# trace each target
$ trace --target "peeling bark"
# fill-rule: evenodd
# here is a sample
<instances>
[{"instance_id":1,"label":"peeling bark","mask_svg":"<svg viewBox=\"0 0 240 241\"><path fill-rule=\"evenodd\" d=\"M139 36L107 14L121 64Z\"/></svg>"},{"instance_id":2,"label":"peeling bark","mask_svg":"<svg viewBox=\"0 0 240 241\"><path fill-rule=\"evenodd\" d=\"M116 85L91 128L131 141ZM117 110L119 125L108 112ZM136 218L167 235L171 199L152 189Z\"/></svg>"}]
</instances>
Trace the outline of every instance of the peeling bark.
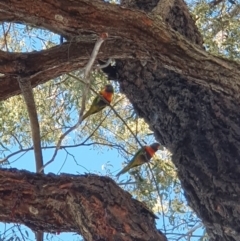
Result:
<instances>
[{"instance_id":1,"label":"peeling bark","mask_svg":"<svg viewBox=\"0 0 240 241\"><path fill-rule=\"evenodd\" d=\"M0 192L1 198L0 207L1 211L0 216L0 220L4 222L15 222L23 224L36 231L53 232L76 232L82 235L88 241L106 240L113 241L127 241L131 240L142 241L153 241L157 240L162 241L166 240L164 236L155 228L155 216L145 206L138 201L132 198L130 194L124 191L111 179L107 177L101 177L94 175L87 175L77 176L65 174L58 176L51 174L47 175L41 174L35 174L25 171L19 171L15 169L0 169Z\"/></svg>"}]
</instances>

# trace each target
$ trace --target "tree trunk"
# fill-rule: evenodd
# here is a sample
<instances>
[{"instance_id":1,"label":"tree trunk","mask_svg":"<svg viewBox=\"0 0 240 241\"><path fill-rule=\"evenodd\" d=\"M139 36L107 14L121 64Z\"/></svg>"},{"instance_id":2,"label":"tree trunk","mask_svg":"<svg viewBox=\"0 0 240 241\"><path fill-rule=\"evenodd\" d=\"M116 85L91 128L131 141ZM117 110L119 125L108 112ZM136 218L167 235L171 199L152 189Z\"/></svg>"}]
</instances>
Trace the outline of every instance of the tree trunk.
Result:
<instances>
[{"instance_id":1,"label":"tree trunk","mask_svg":"<svg viewBox=\"0 0 240 241\"><path fill-rule=\"evenodd\" d=\"M88 175L76 176L67 174L58 176L53 175L35 174L25 171L19 171L15 169L0 169L0 188L1 198L0 207L1 211L0 218L1 222L15 222L23 224L36 231L53 232L76 232L81 234L88 241L106 240L113 241L128 241L130 240L143 241L157 240L164 241L167 239L155 227L155 215L150 211L141 203L133 198L129 193L124 191L110 178L93 175Z\"/></svg>"},{"instance_id":2,"label":"tree trunk","mask_svg":"<svg viewBox=\"0 0 240 241\"><path fill-rule=\"evenodd\" d=\"M173 155L172 159L178 169L178 174L185 192L189 204L203 221L212 240L238 240L240 236L239 219L240 184L239 180L240 170L240 143L239 82L232 79L225 80L224 86L217 82L218 87L213 89L210 83L211 77L207 75L199 76L194 81L187 73L191 72L198 73L199 64L189 65L184 66L183 74L177 73L164 66L161 60L152 64L147 63L144 67L140 61L118 61L115 69L123 92L127 95L140 117L143 117L153 131L157 140L170 149ZM173 13L180 1L170 1L173 5L169 8L169 12L164 11L164 20L169 23L171 27L187 37L190 41L198 44L202 43L197 31L188 15L188 24L183 25L182 16L186 16L185 8L183 3L180 11ZM215 75L219 78L220 70L215 69ZM232 85L236 85L232 93L228 92ZM207 80L200 84L202 78L208 76ZM160 1L158 5L163 5L164 1ZM200 66L201 70L209 66ZM132 7L138 8L138 6L132 4Z\"/></svg>"},{"instance_id":3,"label":"tree trunk","mask_svg":"<svg viewBox=\"0 0 240 241\"><path fill-rule=\"evenodd\" d=\"M219 240L238 241L240 235L239 222L240 184L238 179L240 174L240 136L239 87L240 65L231 61L215 57L203 51L201 46L202 40L191 19L186 9L180 0L170 1L152 2L152 6L147 7L148 12L153 9L153 13L147 14L140 11L107 4L101 1L85 0L72 0L69 5L63 0L28 1L4 0L0 2L1 19L22 22L44 27L55 32L63 35L68 39L74 39L71 43L59 46L59 51L68 46L73 46L76 36L83 34L90 40L97 38L97 34L107 32L111 38L103 44L103 51L109 48L110 52L100 53L99 58L113 57L117 59L126 59L126 61L117 61L116 71L122 90L130 99L139 115L147 121L154 132L157 139L173 152L173 160L178 169L178 173L189 203L203 221L209 233L213 240ZM82 53L79 49L79 53L73 52L59 55L46 57L52 58L42 70L26 65L27 61L31 55L36 67L41 68L41 62L37 63L35 57L40 54L43 60L45 52L22 54L6 53L0 64L0 72L4 74L0 82L0 91L3 86L6 91L0 93L0 100L20 92L12 76L28 76L34 86L60 74L84 66L88 58L88 51ZM91 231L89 235L98 235L92 227L97 224L91 219L92 223L80 222L75 222L74 230L81 229L84 235L85 225ZM98 212L104 212L104 203L100 197L96 205L100 207ZM86 41L81 41L75 44L83 48L86 46L91 47ZM71 225L62 219L58 211L57 214L61 225ZM34 223L38 217L29 215L29 219ZM167 10L160 18L159 11L163 8ZM10 82L16 87L13 91L8 86ZM91 217L68 217L71 221L75 218L92 218ZM134 8L137 1L129 1ZM108 190L108 196L115 195ZM175 32L168 24L181 33ZM146 9L139 4L138 9ZM71 204L76 199L70 197ZM106 232L111 232L105 224ZM126 234L129 226L124 226ZM39 229L46 231L40 224ZM40 180L45 177L37 175ZM19 62L22 57L26 59ZM57 231L57 226L52 230Z\"/></svg>"},{"instance_id":4,"label":"tree trunk","mask_svg":"<svg viewBox=\"0 0 240 241\"><path fill-rule=\"evenodd\" d=\"M240 170L239 159L240 161L240 152L239 148L240 142L240 119L239 108L240 102L237 94L229 95L220 91L216 91L207 86L198 85L189 79L183 77L156 64L155 66L148 64L144 67L140 67L140 62L129 61L127 65L123 66L118 65L119 78L122 90L132 102L137 113L147 121L154 132L157 140L170 149L173 155L172 158L178 170L178 175L180 179L186 195L189 204L203 221L209 234L215 240L238 240L240 236L239 223L240 184L239 180Z\"/></svg>"}]
</instances>

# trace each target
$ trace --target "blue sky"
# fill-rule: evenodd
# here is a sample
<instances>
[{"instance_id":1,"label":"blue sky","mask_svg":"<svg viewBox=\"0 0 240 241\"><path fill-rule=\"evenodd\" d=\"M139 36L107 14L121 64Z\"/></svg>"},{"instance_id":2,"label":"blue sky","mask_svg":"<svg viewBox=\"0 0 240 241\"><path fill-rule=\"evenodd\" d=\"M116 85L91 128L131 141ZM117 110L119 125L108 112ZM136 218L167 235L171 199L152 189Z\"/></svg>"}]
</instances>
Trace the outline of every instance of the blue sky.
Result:
<instances>
[{"instance_id":1,"label":"blue sky","mask_svg":"<svg viewBox=\"0 0 240 241\"><path fill-rule=\"evenodd\" d=\"M45 173L62 173L83 174L87 172L93 173L101 175L105 175L108 173L107 169L110 169L109 172L115 174L122 168L122 164L125 160L119 155L118 151L114 149L110 149L106 147L102 147L100 150L95 148L94 146L81 146L74 148L69 148L68 151L69 152L68 157L64 150L59 150L58 154L53 163L49 164L45 169ZM26 169L30 171L35 172L35 164L33 151L30 151L19 159L17 158L23 154L19 154L9 159L11 165L6 167L12 167L20 169ZM60 233L60 235L55 235L53 234L47 236L56 238L53 240L77 240L78 235L70 233ZM51 159L54 149L50 150L43 150L44 163ZM157 228L163 231L163 218L160 213L158 221L156 219ZM130 175L126 174L121 176L118 182L125 182ZM164 218L167 229L171 227L171 225L168 220L168 218ZM34 240L34 236L30 230L27 231L31 240ZM0 230L2 233L6 226L2 224L0 227ZM198 235L202 234L202 229L198 229L196 233ZM188 231L184 228L181 233L183 234ZM190 239L193 241L197 241L198 237ZM70 137L74 138L74 134L70 134ZM10 150L13 152L18 148ZM172 231L168 231L168 233L173 233ZM175 235L170 235L168 236L172 237ZM176 233L179 234L179 231Z\"/></svg>"},{"instance_id":2,"label":"blue sky","mask_svg":"<svg viewBox=\"0 0 240 241\"><path fill-rule=\"evenodd\" d=\"M121 164L122 160L117 151L113 150L109 151L105 146L101 152L95 151L94 152L93 147L87 147L83 146L83 147L72 148L68 151L73 155L74 155L77 161L81 166L78 166L70 156L65 162L66 156L65 151L60 150L54 162L49 165L45 168L45 174L50 172L54 173L58 173L62 165L61 173L84 174L88 170L92 173L100 173L103 175L105 174L104 165L108 162L114 163L113 171L118 171L122 167ZM25 155L17 161L12 163L11 166L12 167L20 169L26 169L30 171L35 172L35 168L34 155L32 151ZM51 234L56 238L61 240L77 240L78 235L71 233L61 233L58 235ZM45 162L51 158L53 151L45 150L43 153ZM12 224L8 224L6 228L4 224L0 224L0 232L3 233L5 229L7 229L12 226ZM31 230L27 229L28 231L30 240L35 240ZM10 161L13 161L19 157L15 156L10 159ZM16 228L16 234L20 235L19 234ZM12 233L11 229L8 233ZM23 234L26 235L24 230ZM1 239L4 236L0 236ZM51 235L48 236L51 237Z\"/></svg>"}]
</instances>

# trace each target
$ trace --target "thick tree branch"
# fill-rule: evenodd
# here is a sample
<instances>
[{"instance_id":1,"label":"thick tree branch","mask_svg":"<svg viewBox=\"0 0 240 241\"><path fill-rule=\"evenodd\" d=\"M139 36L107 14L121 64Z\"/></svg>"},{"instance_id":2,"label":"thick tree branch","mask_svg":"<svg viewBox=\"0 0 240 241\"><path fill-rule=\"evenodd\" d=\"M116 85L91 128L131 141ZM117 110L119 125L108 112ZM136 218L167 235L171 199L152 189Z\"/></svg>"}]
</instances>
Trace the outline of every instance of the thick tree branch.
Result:
<instances>
[{"instance_id":1,"label":"thick tree branch","mask_svg":"<svg viewBox=\"0 0 240 241\"><path fill-rule=\"evenodd\" d=\"M61 75L84 67L87 63L89 59L89 56L94 46L94 42L72 42L70 43L65 43L47 50L29 53L7 53L3 51L0 51L0 73L4 74L4 76L0 76L0 101L8 98L14 95L20 94L20 88L17 80L17 76L28 77L31 82L32 87L39 85ZM137 50L134 46L123 52L119 41L115 40L109 41L104 43L98 56L100 59L106 59L110 56L117 59L133 59ZM139 50L138 52L139 58L144 60L149 59L144 51Z\"/></svg>"},{"instance_id":2,"label":"thick tree branch","mask_svg":"<svg viewBox=\"0 0 240 241\"><path fill-rule=\"evenodd\" d=\"M53 4L42 4L41 1L35 2L32 6L29 2L23 9L23 4L15 0L9 0L11 4L4 4L4 1L0 3L0 10L10 13L18 9L17 15L18 19L29 22L32 18L39 23L42 18L46 19L43 25L49 29L53 26L58 30L63 29L73 36L76 36L76 31L72 32L71 29L83 29L87 31L103 32L107 30L110 36L116 36L116 31L123 40L122 44L126 43L126 39L131 39L136 52L135 56L137 57L139 51L146 50L146 58L150 57L149 50L153 59L159 59L163 66L168 69L187 77L197 84L206 85L206 81L211 87L217 91L228 91L236 91L235 85L239 86L238 81L228 84L228 89L225 88L229 78L237 80L240 73L239 64L226 60L214 57L190 43L186 39L176 32L170 29L157 17L153 16L152 18L141 12L128 10L117 6L98 1L93 1L83 0L72 3L71 7L63 4L66 7L59 12L58 6L53 5L57 3L61 4L62 0L54 1ZM69 68L70 63L65 64L61 59L61 70L53 62L49 68L54 66L54 71L48 70L55 77L68 70L73 70L79 68L79 63L73 67ZM60 14L65 20L64 25L54 18ZM36 75L43 75L44 71L40 71ZM150 64L154 65L154 60L150 60ZM196 73L194 66L199 66ZM49 11L53 13L49 16L47 15ZM94 13L94 19L90 13ZM43 54L37 53L43 58ZM37 77L32 75L31 79ZM72 12L76 13L76 16L72 14ZM188 66L187 71L184 66ZM39 79L38 83L43 81ZM99 55L100 59L103 56Z\"/></svg>"},{"instance_id":3,"label":"thick tree branch","mask_svg":"<svg viewBox=\"0 0 240 241\"><path fill-rule=\"evenodd\" d=\"M158 232L155 227L154 215L142 204L138 201L132 198L130 194L124 191L110 178L93 175L84 175L80 176L70 175L62 175L58 176L52 175L34 174L26 171L8 170L0 169L0 191L2 198L0 205L1 210L0 219L4 222L15 222L24 224L32 229L37 231L54 232L62 231L63 232L76 232L82 235L87 240L117 240L121 241L134 240L144 241L155 240L161 241L165 240L163 235Z\"/></svg>"}]
</instances>

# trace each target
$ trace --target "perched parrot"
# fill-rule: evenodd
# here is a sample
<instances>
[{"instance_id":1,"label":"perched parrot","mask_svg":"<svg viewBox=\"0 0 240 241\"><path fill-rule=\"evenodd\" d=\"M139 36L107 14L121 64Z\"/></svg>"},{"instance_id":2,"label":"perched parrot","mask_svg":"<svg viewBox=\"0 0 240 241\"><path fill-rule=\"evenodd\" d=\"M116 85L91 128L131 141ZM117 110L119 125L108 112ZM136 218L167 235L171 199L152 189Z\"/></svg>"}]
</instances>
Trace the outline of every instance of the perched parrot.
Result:
<instances>
[{"instance_id":1,"label":"perched parrot","mask_svg":"<svg viewBox=\"0 0 240 241\"><path fill-rule=\"evenodd\" d=\"M107 84L104 88L104 89L99 92L100 96L96 96L94 99L90 108L83 116L82 119L82 121L89 116L98 112L105 108L107 105L111 103L113 96L114 93L113 86L109 84Z\"/></svg>"},{"instance_id":2,"label":"perched parrot","mask_svg":"<svg viewBox=\"0 0 240 241\"><path fill-rule=\"evenodd\" d=\"M149 146L144 146L140 149L137 152L132 159L116 176L118 177L122 174L125 173L131 169L131 168L139 166L150 161L150 160L153 156L157 150L159 150L161 145L158 143L154 143Z\"/></svg>"}]
</instances>

